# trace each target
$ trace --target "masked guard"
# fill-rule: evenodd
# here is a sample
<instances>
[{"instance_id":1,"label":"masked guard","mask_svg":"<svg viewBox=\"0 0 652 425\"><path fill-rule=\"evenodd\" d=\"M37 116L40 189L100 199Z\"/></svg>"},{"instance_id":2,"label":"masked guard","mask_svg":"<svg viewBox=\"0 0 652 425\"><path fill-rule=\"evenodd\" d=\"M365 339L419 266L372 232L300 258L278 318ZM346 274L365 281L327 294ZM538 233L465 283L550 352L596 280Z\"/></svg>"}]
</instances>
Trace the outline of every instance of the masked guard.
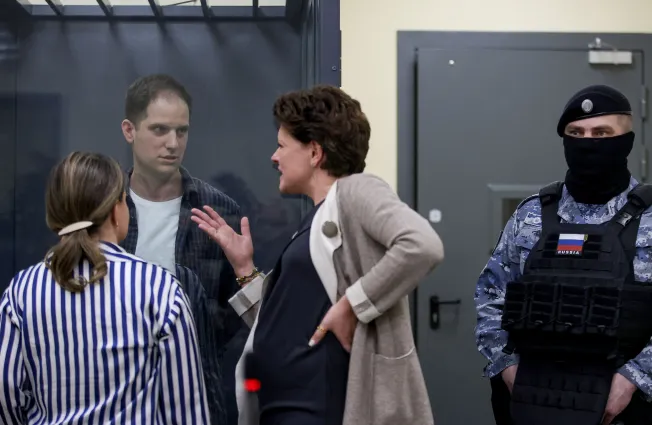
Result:
<instances>
[{"instance_id":1,"label":"masked guard","mask_svg":"<svg viewBox=\"0 0 652 425\"><path fill-rule=\"evenodd\" d=\"M492 402L497 424L534 425L606 425L616 421L625 425L652 424L652 405L647 401L652 395L652 215L652 187L637 182L628 171L627 158L633 147L632 110L625 96L609 86L590 86L575 94L566 105L558 124L557 133L562 138L568 170L563 182L552 183L522 202L507 224L493 253L478 282L476 293L477 318L476 337L479 350L490 361L484 373L492 380Z\"/></svg>"}]
</instances>

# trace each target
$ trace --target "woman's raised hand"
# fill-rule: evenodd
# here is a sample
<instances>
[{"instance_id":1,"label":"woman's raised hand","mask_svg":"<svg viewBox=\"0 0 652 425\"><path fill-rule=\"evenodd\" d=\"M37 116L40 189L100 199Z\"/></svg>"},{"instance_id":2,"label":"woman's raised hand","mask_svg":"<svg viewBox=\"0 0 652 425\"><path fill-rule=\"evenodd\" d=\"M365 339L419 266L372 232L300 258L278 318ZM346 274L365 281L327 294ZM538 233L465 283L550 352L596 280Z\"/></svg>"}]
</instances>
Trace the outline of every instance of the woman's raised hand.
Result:
<instances>
[{"instance_id":1,"label":"woman's raised hand","mask_svg":"<svg viewBox=\"0 0 652 425\"><path fill-rule=\"evenodd\" d=\"M241 221L241 235L234 231L219 214L209 206L203 206L204 211L194 208L191 211L192 215L191 220L213 240L221 247L237 276L242 277L249 275L253 270L253 246L248 219L244 216Z\"/></svg>"}]
</instances>

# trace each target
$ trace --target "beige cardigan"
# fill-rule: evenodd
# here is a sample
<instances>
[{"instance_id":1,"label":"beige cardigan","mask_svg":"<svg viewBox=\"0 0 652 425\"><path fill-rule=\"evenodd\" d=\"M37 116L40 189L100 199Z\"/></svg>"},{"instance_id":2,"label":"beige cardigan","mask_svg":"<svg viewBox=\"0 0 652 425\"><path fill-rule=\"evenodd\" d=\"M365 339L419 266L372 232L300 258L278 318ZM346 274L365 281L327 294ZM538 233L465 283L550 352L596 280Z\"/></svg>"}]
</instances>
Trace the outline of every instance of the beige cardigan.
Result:
<instances>
[{"instance_id":1,"label":"beige cardigan","mask_svg":"<svg viewBox=\"0 0 652 425\"><path fill-rule=\"evenodd\" d=\"M431 270L443 260L443 246L441 240L426 220L399 199L393 190L383 180L368 174L357 174L337 180L330 189L324 202L313 219L310 236L310 251L314 265L333 304L345 293L359 320L352 346L343 425L425 425L434 424L430 402L415 347L409 310L408 295ZM245 347L245 353L251 350L257 322L260 301L267 286L267 278L262 276L249 283L230 300L231 305L252 329ZM237 397L240 414L240 425L246 425L242 412L255 406L245 406L242 364L241 360L236 369Z\"/></svg>"}]
</instances>

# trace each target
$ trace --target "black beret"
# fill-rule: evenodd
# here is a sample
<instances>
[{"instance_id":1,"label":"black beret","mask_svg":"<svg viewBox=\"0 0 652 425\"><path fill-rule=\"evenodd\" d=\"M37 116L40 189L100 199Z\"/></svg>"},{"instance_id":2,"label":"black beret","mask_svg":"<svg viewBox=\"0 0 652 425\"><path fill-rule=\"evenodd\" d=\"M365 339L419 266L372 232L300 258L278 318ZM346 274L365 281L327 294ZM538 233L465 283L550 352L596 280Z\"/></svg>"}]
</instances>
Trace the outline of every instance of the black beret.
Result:
<instances>
[{"instance_id":1,"label":"black beret","mask_svg":"<svg viewBox=\"0 0 652 425\"><path fill-rule=\"evenodd\" d=\"M561 137L563 137L566 126L570 123L575 121L603 115L620 114L631 115L632 111L628 99L619 91L611 87L603 85L594 85L585 88L576 93L567 103L561 116L557 128L557 134Z\"/></svg>"}]
</instances>

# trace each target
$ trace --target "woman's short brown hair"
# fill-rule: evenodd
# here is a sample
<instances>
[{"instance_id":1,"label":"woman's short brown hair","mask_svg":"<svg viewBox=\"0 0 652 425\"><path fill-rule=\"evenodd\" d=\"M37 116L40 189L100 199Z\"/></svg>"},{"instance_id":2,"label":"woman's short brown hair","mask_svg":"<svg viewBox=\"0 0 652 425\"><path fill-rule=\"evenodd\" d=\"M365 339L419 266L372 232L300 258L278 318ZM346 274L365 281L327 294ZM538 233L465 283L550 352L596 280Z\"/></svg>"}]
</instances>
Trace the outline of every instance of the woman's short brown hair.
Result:
<instances>
[{"instance_id":1,"label":"woman's short brown hair","mask_svg":"<svg viewBox=\"0 0 652 425\"><path fill-rule=\"evenodd\" d=\"M274 104L273 113L277 126L281 126L300 142L306 144L314 141L322 147L326 158L320 166L328 171L331 176L338 177L363 172L365 168L365 159L369 149L370 125L358 101L352 98L339 88L325 85L319 85L309 89L289 92L279 97Z\"/></svg>"},{"instance_id":2,"label":"woman's short brown hair","mask_svg":"<svg viewBox=\"0 0 652 425\"><path fill-rule=\"evenodd\" d=\"M111 158L101 154L77 152L72 152L53 169L47 186L46 197L46 222L49 228L57 233L67 226L80 221L89 221L93 223L91 227L79 230L62 236L58 244L51 248L46 256L45 263L52 273L55 281L65 289L75 292L81 291L87 283L82 277L75 277L75 272L84 258L91 263L91 276L90 283L99 282L107 273L106 260L93 236L108 218L117 202L121 201L125 188L125 178L119 164Z\"/></svg>"}]
</instances>

